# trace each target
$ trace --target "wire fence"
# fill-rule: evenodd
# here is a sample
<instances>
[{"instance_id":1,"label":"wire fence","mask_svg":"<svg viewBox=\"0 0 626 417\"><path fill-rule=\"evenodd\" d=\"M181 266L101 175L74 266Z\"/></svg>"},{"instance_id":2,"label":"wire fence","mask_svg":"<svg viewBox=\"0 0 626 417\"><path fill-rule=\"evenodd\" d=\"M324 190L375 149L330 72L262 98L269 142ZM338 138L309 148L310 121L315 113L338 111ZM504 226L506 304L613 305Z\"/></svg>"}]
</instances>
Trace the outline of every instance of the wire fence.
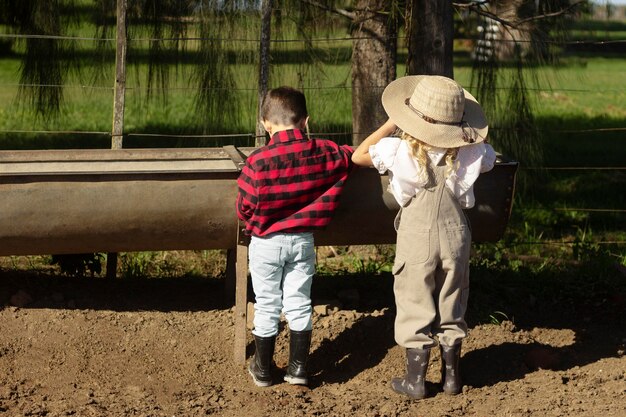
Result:
<instances>
[{"instance_id":1,"label":"wire fence","mask_svg":"<svg viewBox=\"0 0 626 417\"><path fill-rule=\"evenodd\" d=\"M19 40L24 39L41 39L104 42L115 42L116 38L107 38L83 36L26 34L0 33L0 38ZM138 38L129 39L129 42L165 42L169 41L180 42L202 41L258 43L260 39L250 38L180 37L170 38ZM0 83L0 87L21 88L51 88L113 91L115 86L57 84L15 83ZM527 87L523 88L529 92L542 92L557 93L561 92L587 94L621 94L626 93L626 85L624 89L570 88L546 88ZM362 37L346 36L344 37L326 37L306 39L270 39L270 43L295 43L352 42L358 40L371 40L371 37ZM220 87L202 88L187 86L171 86L163 87L126 85L124 89L128 91L136 90L149 92L154 91L216 91L224 88ZM87 134L106 135L108 132L98 131L54 130L1 129L0 133L67 134ZM626 44L626 39L586 40L562 41L542 40L545 44L570 45L587 45ZM619 132L626 131L626 127L604 127L602 128L576 129L562 129L540 130L544 132L581 133ZM158 137L187 137L206 138L225 137L229 135L161 134L154 132L128 134ZM302 90L354 90L353 86L343 85L328 85L324 86L302 86ZM229 87L228 89L235 92L257 92L258 88ZM493 42L502 42L527 43L531 40L494 39ZM477 42L483 38L463 37L454 40ZM371 85L363 88L382 89L385 85ZM513 87L496 87L496 90L511 90ZM250 133L237 133L232 136L246 136ZM341 134L359 134L352 132L345 132Z\"/></svg>"},{"instance_id":2,"label":"wire fence","mask_svg":"<svg viewBox=\"0 0 626 417\"><path fill-rule=\"evenodd\" d=\"M135 38L129 38L129 42L196 42L200 41L215 42L230 42L251 43L255 44L259 43L259 39L255 38L231 38L203 37L172 37L152 38L139 37ZM38 39L103 42L115 42L117 38L106 38L62 35L37 35L0 33L0 39ZM270 43L305 43L344 42L351 42L361 40L371 40L373 37L365 36L358 37L352 36L334 37L310 38L304 39L299 38L287 39L270 39ZM570 45L605 45L609 44L622 45L626 44L626 40L622 39L561 41L545 39L540 42L546 44L567 46ZM496 42L521 44L535 42L531 40L519 39L495 39ZM461 41L470 41L475 42L483 40L483 38L475 37L459 37L454 40ZM396 37L390 36L389 40L403 40L404 38L397 36Z\"/></svg>"},{"instance_id":3,"label":"wire fence","mask_svg":"<svg viewBox=\"0 0 626 417\"><path fill-rule=\"evenodd\" d=\"M35 87L52 88L71 88L80 89L113 90L114 87L88 85L56 84L17 83L16 83L0 83L0 87L26 87L31 88ZM623 89L585 89L551 88L549 89L532 87L525 87L523 91L534 92L547 92L556 93L560 92L575 93L616 93L614 94L626 93L626 87ZM207 88L174 86L170 87L161 87L147 86L143 87L137 86L126 86L126 90L158 91L165 90L214 91L227 89L225 87L213 87ZM344 85L326 85L324 86L305 86L301 88L304 90L354 90L355 87ZM227 90L233 91L250 92L258 90L254 88L248 88L234 87ZM383 85L375 85L373 84L363 88L372 89L380 89L386 87ZM495 87L495 90L506 91L510 91L514 87ZM471 85L467 87L471 89L476 87Z\"/></svg>"},{"instance_id":4,"label":"wire fence","mask_svg":"<svg viewBox=\"0 0 626 417\"><path fill-rule=\"evenodd\" d=\"M230 138L247 138L251 140L258 138L256 134L247 132L224 134L197 134L150 132L130 132L123 135L127 137L167 138L176 139L186 138L205 139ZM202 41L240 43L255 45L259 44L259 39L247 38L207 38L201 37L165 38L136 37L128 39L129 43L178 42L197 42ZM0 129L0 134L77 135L93 135L111 137L112 131L60 129ZM114 43L117 39L80 36L12 34L2 32L0 39L18 40L39 39ZM114 92L114 86L74 84L0 83L0 88L47 88L89 90ZM623 89L571 88L554 88L546 89L534 87L525 87L528 92L542 93L611 94L618 95L626 93L626 85ZM371 37L326 37L310 39L270 39L271 44L291 44L295 43L320 44L364 41L371 40ZM554 167L546 166L544 167L521 167L522 170L533 171L603 171L624 172L626 166L610 166L592 167L582 166ZM543 43L564 46L626 46L626 39L595 40L552 41L548 40ZM592 128L539 130L543 132L553 132L575 134L600 134L626 131L626 127L602 127ZM145 92L158 91L198 91L198 88L189 86L153 86L127 85L124 90ZM616 208L571 207L553 207L555 212L577 212L623 214L626 209ZM347 85L304 86L302 90L343 91L350 91L354 88ZM573 245L581 242L575 241L547 241L535 242L513 242L511 246L528 245ZM350 135L359 134L354 132L316 132L321 136ZM626 241L614 240L592 242L604 245L624 245ZM233 87L231 91L238 92L256 93L257 88ZM529 43L533 41L527 40L496 39L497 42ZM483 39L468 37L456 38L457 41L477 42ZM386 86L372 85L367 88L381 89ZM510 87L497 87L498 90L510 90ZM221 87L211 87L204 90L217 90Z\"/></svg>"}]
</instances>

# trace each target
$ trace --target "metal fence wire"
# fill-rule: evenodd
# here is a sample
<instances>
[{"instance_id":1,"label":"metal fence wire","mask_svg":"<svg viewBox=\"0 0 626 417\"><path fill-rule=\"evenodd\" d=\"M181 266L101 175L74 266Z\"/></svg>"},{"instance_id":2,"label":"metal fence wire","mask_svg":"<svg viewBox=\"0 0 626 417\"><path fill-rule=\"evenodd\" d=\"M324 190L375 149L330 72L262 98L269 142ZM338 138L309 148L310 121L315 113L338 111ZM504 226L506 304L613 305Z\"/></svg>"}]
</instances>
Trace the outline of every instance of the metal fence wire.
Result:
<instances>
[{"instance_id":1,"label":"metal fence wire","mask_svg":"<svg viewBox=\"0 0 626 417\"><path fill-rule=\"evenodd\" d=\"M177 134L154 132L123 133L125 137L179 138L215 138L236 137L254 139L258 137L255 133L245 132L229 134ZM115 43L118 39L77 36L60 36L0 33L0 39L17 40L40 39ZM10 129L0 129L1 134L83 135L95 135L111 137L113 131L72 130ZM116 86L61 84L0 83L0 88L49 88L114 91ZM174 38L140 38L128 39L128 42L144 43L149 42L173 42L222 41L258 44L259 39L241 38L229 39L196 37ZM271 44L285 44L306 42L308 44L336 42L348 42L372 39L368 37L346 37L307 39L270 39ZM521 167L522 170L534 171L538 170L557 171L577 171L598 170L620 172L626 170L626 166L611 166L589 167L580 166L562 167ZM578 88L574 89L558 88L543 89L539 88L527 88L528 91L539 92L597 93L620 95L626 93L626 86L622 89L594 89ZM570 46L582 45L587 46L626 45L626 38L616 40L579 40L564 42L546 41L546 43ZM560 129L543 132L578 133L593 133L598 135L626 131L626 126L620 127L581 129ZM553 207L554 211L587 212L599 212L620 214L626 212L626 209L571 207ZM125 90L137 90L145 92L164 90L199 90L193 87L168 86L153 87L124 85ZM556 242L513 242L510 246L529 245L572 245L581 242L567 241ZM352 87L344 85L328 85L326 86L304 87L303 90L352 90ZM331 136L336 135L352 135L356 132L316 132L317 135ZM463 38L455 40L474 42L476 44L484 43L485 38ZM490 42L513 42L522 43L531 41L524 40L494 39ZM599 244L614 244L623 245L626 241L608 241L592 242ZM232 91L255 92L257 88L247 88L235 87ZM381 89L385 87L372 84L371 88ZM499 87L500 90L508 87Z\"/></svg>"}]
</instances>

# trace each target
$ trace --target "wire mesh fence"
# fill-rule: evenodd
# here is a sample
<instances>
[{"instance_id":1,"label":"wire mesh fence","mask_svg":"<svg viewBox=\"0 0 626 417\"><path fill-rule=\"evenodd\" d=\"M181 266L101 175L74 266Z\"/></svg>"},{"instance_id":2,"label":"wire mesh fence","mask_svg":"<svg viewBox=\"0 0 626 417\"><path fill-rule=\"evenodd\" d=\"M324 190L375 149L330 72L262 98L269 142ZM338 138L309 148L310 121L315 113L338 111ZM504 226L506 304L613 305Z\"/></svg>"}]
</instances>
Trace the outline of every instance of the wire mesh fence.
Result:
<instances>
[{"instance_id":1,"label":"wire mesh fence","mask_svg":"<svg viewBox=\"0 0 626 417\"><path fill-rule=\"evenodd\" d=\"M193 126L198 121L190 117L190 109L194 104L192 92L198 92L198 87L190 84L183 71L174 65L174 82L158 84L145 83L140 76L129 71L130 79L124 88L127 95L126 121L124 137L138 142L132 146L180 146L181 140L190 140L192 144L203 146L220 146L225 142L241 146L252 146L258 137L254 132L256 114L252 112L242 119L235 130L214 133L210 128L188 129L186 125ZM22 89L44 88L70 90L88 96L87 105L93 105L93 119L83 123L75 123L76 128L48 122L40 124L27 117L23 120L31 126L20 126L20 114L13 114L14 123L0 129L0 140L11 135L42 136L61 136L68 135L89 138L91 143L84 143L88 147L105 145L112 135L112 130L106 129L112 117L112 109L114 85L104 85L113 81L110 73L105 79L77 83L74 79L62 84L39 84L15 82L5 77L0 78L0 89L5 102ZM353 88L349 83L351 67L333 68L334 64L322 63L323 71L333 71L333 80L314 83L303 82L303 76L299 69L293 71L301 89L323 97L319 102L343 101L345 108L343 112L312 134L334 138L349 138L356 133L350 130L349 121L336 122L337 118L349 119L350 109L349 105ZM352 42L370 38L345 36L308 39L271 39L277 57L288 50L281 50L281 45L303 44L314 45L322 50L334 43L336 49L342 49L333 53L342 54L341 59L349 61L349 52ZM258 88L254 83L256 75L254 65L249 63L240 67L239 82L230 89L241 97L238 102L249 109L256 109ZM536 94L556 94L561 93L585 95L603 94L610 103L612 97L623 96L626 92L626 88L567 87L551 86L549 88L535 87L526 87L527 91ZM192 43L202 41L241 43L247 48L256 48L260 40L248 38L209 38L199 37L167 38L136 37L128 43L175 42ZM94 43L115 43L116 39L79 36L46 36L2 33L0 39L13 40L44 39ZM522 171L609 171L622 174L626 167L613 165L607 166L559 166L521 167ZM541 133L579 134L594 135L617 134L626 131L626 126L581 128L540 129ZM552 207L553 211L623 214L626 210L613 207ZM545 41L560 45L582 45L588 47L608 45L626 45L626 40L618 39L597 40L592 39L565 42ZM162 101L162 108L156 111L154 105L150 109L159 115L146 121L146 108L143 104L148 96L155 96ZM527 242L531 244L570 245L576 242L562 241L558 242ZM177 109L172 111L172 104L167 97L177 93L181 100L173 104ZM73 103L70 96L68 107L80 117L81 113L71 106L86 105ZM623 240L608 240L595 243L606 244L625 244ZM479 38L458 38L460 42L477 42ZM169 118L174 113L181 119L172 125ZM289 66L289 55L285 59L276 65ZM321 117L325 116L323 103L319 107ZM217 86L206 89L210 92L222 88ZM108 62L109 72L113 72L113 63ZM497 87L505 93L509 87ZM373 85L369 87L379 89L385 86ZM499 42L513 42L502 38ZM249 126L246 131L240 126ZM160 117L160 123L153 122ZM17 107L13 104L13 112Z\"/></svg>"}]
</instances>

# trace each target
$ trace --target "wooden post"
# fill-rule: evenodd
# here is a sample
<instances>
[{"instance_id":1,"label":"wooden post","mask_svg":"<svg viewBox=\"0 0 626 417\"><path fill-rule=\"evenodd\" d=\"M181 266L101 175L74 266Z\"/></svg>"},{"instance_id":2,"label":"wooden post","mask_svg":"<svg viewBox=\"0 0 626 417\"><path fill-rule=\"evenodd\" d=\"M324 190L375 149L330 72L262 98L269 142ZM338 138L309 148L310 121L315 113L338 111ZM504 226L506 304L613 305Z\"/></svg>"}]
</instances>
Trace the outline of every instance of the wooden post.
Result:
<instances>
[{"instance_id":1,"label":"wooden post","mask_svg":"<svg viewBox=\"0 0 626 417\"><path fill-rule=\"evenodd\" d=\"M111 149L122 149L123 145L124 118L125 98L126 68L126 53L127 49L126 20L127 0L117 0L116 62L113 110L112 135ZM117 263L118 253L108 253L107 258L107 270L106 277L110 279L116 277Z\"/></svg>"},{"instance_id":2,"label":"wooden post","mask_svg":"<svg viewBox=\"0 0 626 417\"><path fill-rule=\"evenodd\" d=\"M239 221L237 235L236 262L235 316L234 325L235 326L234 343L234 363L245 367L246 358L247 336L247 309L248 287L248 252L249 238L244 233L244 225Z\"/></svg>"},{"instance_id":3,"label":"wooden post","mask_svg":"<svg viewBox=\"0 0 626 417\"><path fill-rule=\"evenodd\" d=\"M114 95L113 112L112 142L111 149L121 149L123 145L124 111L125 101L126 65L127 38L126 33L126 20L127 0L117 0L117 24L116 47L116 69Z\"/></svg>"},{"instance_id":4,"label":"wooden post","mask_svg":"<svg viewBox=\"0 0 626 417\"><path fill-rule=\"evenodd\" d=\"M118 253L116 252L109 252L108 254L107 252L106 271L106 278L108 279L112 279L116 278L117 265L118 257Z\"/></svg>"},{"instance_id":5,"label":"wooden post","mask_svg":"<svg viewBox=\"0 0 626 417\"><path fill-rule=\"evenodd\" d=\"M237 261L238 247L234 249L228 249L227 252L226 278L225 287L225 296L231 303L233 300L237 301L235 296L238 280L237 282L238 265ZM245 164L245 160L246 156L239 151L234 145L227 145L223 147L224 151L228 154L239 173L243 168ZM243 234L243 226L240 221L238 223L237 242L245 243L244 239L239 237L242 232Z\"/></svg>"},{"instance_id":6,"label":"wooden post","mask_svg":"<svg viewBox=\"0 0 626 417\"><path fill-rule=\"evenodd\" d=\"M227 249L226 254L226 278L224 288L224 299L231 303L236 302L235 296L236 292L237 266L237 248L233 249Z\"/></svg>"},{"instance_id":7,"label":"wooden post","mask_svg":"<svg viewBox=\"0 0 626 417\"><path fill-rule=\"evenodd\" d=\"M265 137L266 133L260 119L260 113L262 101L268 89L269 71L269 56L270 48L271 26L271 17L273 0L263 0L261 14L262 14L260 42L260 61L258 87L258 106L255 147L265 146Z\"/></svg>"}]
</instances>

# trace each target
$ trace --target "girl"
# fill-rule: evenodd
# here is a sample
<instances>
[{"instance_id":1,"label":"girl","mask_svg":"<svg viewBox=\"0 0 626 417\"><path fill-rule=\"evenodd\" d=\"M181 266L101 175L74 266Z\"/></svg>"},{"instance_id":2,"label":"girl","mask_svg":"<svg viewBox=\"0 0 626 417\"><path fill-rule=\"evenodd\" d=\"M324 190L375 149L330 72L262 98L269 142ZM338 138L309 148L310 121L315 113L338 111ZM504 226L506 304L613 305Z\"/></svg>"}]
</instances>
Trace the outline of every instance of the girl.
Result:
<instances>
[{"instance_id":1,"label":"girl","mask_svg":"<svg viewBox=\"0 0 626 417\"><path fill-rule=\"evenodd\" d=\"M473 185L480 173L492 169L495 162L495 151L485 141L488 129L486 118L476 99L453 80L442 76L407 76L394 81L387 86L382 96L382 103L390 119L359 145L351 158L356 165L375 167L381 174L389 171L390 191L401 206L395 222L397 232L396 253L393 269L396 307L395 341L406 350L407 368L405 377L391 379L391 389L417 400L426 397L425 378L431 349L439 343L442 359L442 380L444 393L459 394L462 388L459 373L459 362L462 340L468 334L464 317L468 300L471 233L463 209L474 206Z\"/></svg>"}]
</instances>

